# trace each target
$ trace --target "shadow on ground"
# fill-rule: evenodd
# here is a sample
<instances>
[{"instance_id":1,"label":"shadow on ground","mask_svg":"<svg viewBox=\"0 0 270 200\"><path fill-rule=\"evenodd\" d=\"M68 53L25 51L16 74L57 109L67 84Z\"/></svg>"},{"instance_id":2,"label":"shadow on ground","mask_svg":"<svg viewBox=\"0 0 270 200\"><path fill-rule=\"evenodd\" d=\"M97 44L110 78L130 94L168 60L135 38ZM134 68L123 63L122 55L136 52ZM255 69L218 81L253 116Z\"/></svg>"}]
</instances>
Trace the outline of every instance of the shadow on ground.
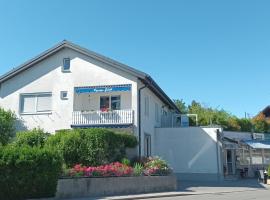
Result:
<instances>
[{"instance_id":1,"label":"shadow on ground","mask_svg":"<svg viewBox=\"0 0 270 200\"><path fill-rule=\"evenodd\" d=\"M187 192L197 191L198 188L202 189L213 188L211 189L220 188L237 188L241 189L242 188L246 188L263 189L267 187L267 186L260 182L256 179L244 179L240 180L234 180L226 181L228 180L220 181L213 181L209 182L203 181L182 181L178 182L178 191L189 191Z\"/></svg>"}]
</instances>

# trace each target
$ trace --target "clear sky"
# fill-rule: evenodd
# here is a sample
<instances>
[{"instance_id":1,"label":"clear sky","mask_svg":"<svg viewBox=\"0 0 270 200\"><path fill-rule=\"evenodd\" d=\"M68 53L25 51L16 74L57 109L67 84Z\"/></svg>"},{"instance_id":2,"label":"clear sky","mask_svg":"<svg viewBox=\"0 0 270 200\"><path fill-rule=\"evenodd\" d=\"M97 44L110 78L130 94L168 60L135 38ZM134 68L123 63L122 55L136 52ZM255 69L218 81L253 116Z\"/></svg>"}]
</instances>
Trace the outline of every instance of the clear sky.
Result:
<instances>
[{"instance_id":1,"label":"clear sky","mask_svg":"<svg viewBox=\"0 0 270 200\"><path fill-rule=\"evenodd\" d=\"M177 98L189 103L194 99L210 106L222 108L238 116L243 117L245 111L253 115L270 103L270 0L174 0L84 0L48 0L44 1L32 0L0 0L0 75L33 57L64 39L69 40L82 46L112 58L148 73L155 79L171 98Z\"/></svg>"}]
</instances>

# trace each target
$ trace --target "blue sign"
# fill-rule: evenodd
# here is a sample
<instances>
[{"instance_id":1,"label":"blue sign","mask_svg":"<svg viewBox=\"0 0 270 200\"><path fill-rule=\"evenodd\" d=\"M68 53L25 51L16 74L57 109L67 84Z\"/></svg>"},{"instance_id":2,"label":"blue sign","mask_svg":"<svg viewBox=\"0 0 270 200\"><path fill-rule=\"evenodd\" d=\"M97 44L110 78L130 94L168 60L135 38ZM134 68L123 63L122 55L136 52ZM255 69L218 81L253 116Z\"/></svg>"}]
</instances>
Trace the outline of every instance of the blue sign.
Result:
<instances>
[{"instance_id":1,"label":"blue sign","mask_svg":"<svg viewBox=\"0 0 270 200\"><path fill-rule=\"evenodd\" d=\"M184 127L188 127L189 125L189 117L186 115L181 115L181 126Z\"/></svg>"},{"instance_id":2,"label":"blue sign","mask_svg":"<svg viewBox=\"0 0 270 200\"><path fill-rule=\"evenodd\" d=\"M104 86L88 87L77 87L76 86L75 91L77 94L86 93L97 93L112 92L116 92L131 91L131 85L118 85L116 86Z\"/></svg>"}]
</instances>

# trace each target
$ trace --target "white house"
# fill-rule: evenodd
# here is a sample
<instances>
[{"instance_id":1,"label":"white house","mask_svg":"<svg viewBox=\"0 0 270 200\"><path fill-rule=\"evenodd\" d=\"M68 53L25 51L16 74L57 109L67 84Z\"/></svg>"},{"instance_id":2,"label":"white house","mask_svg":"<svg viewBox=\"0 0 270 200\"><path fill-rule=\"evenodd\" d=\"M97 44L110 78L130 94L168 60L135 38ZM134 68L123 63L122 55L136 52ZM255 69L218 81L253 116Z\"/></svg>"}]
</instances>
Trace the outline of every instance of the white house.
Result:
<instances>
[{"instance_id":1,"label":"white house","mask_svg":"<svg viewBox=\"0 0 270 200\"><path fill-rule=\"evenodd\" d=\"M18 118L17 129L31 129L36 127L40 127L49 132L53 133L58 130L82 127L98 127L123 128L131 130L138 138L140 142L139 155L150 155L154 150L153 143L155 135L155 127L166 127L175 126L178 122L174 115L180 112L172 101L149 75L72 43L64 40L64 41L51 48L34 58L0 77L0 106L5 109L9 109L15 112Z\"/></svg>"}]
</instances>

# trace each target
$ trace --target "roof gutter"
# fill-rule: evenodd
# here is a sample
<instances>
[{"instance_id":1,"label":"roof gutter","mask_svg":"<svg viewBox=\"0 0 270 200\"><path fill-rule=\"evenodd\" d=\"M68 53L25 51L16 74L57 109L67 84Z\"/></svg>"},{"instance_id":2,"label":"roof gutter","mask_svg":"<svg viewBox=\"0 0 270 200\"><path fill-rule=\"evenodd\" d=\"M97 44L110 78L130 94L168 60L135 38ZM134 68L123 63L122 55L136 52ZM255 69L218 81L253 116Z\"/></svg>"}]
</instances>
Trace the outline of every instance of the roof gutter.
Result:
<instances>
[{"instance_id":1,"label":"roof gutter","mask_svg":"<svg viewBox=\"0 0 270 200\"><path fill-rule=\"evenodd\" d=\"M174 103L166 94L158 85L150 76L145 76L145 78L141 80L145 85L147 85L148 88L152 91L164 102L168 105L169 105L170 108L176 111L176 113L180 113L180 111Z\"/></svg>"}]
</instances>

